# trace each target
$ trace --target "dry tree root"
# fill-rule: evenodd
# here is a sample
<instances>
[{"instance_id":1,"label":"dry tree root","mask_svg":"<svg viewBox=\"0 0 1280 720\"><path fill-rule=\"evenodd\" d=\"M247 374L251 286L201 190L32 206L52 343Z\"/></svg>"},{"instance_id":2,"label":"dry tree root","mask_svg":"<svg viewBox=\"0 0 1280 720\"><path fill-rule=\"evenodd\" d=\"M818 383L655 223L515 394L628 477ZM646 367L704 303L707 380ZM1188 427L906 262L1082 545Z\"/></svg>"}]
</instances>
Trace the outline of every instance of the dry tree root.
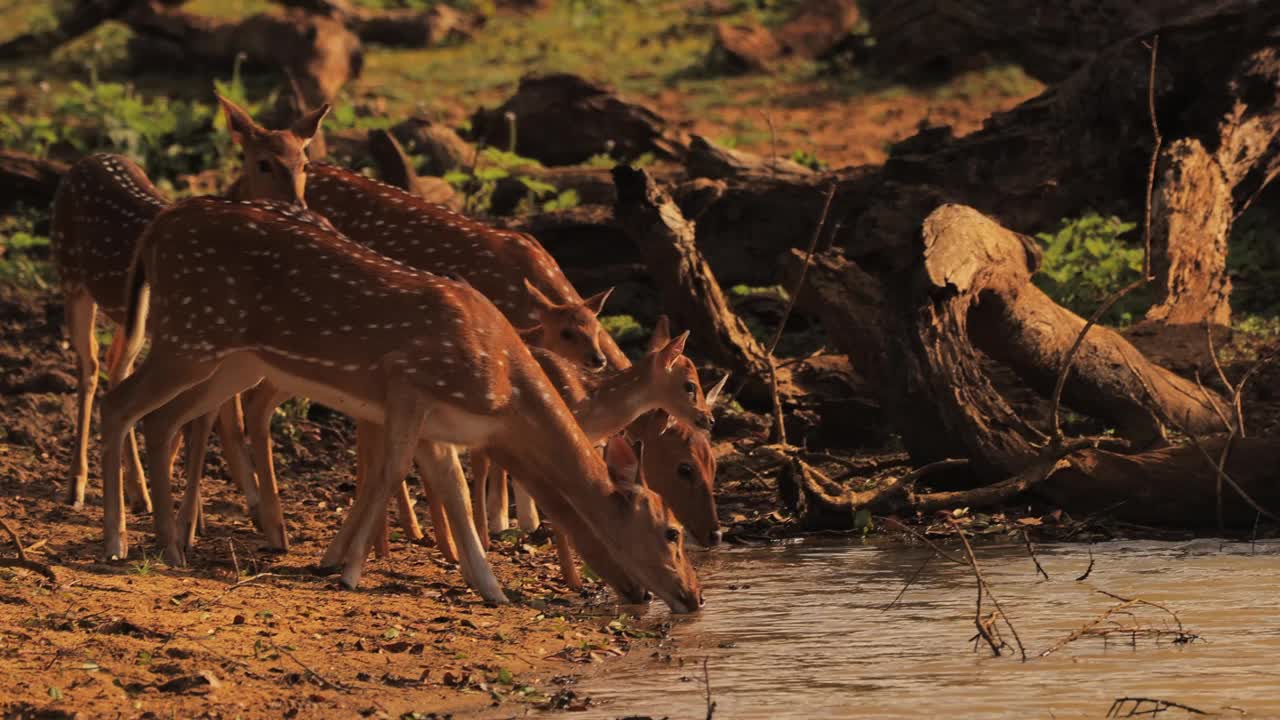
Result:
<instances>
[{"instance_id":1,"label":"dry tree root","mask_svg":"<svg viewBox=\"0 0 1280 720\"><path fill-rule=\"evenodd\" d=\"M1171 709L1181 710L1189 714L1200 715L1211 715L1211 713L1183 704L1167 700L1139 697L1123 697L1114 700L1105 717L1110 718L1123 718L1153 716L1164 713Z\"/></svg>"}]
</instances>

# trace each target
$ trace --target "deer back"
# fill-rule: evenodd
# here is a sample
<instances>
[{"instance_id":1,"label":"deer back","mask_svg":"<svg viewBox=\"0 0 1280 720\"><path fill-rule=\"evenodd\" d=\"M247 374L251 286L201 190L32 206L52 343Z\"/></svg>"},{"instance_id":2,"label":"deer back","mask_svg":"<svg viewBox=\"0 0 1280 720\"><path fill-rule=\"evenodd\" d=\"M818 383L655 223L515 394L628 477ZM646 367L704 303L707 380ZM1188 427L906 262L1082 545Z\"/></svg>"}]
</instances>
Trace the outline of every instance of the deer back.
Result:
<instances>
[{"instance_id":1,"label":"deer back","mask_svg":"<svg viewBox=\"0 0 1280 720\"><path fill-rule=\"evenodd\" d=\"M277 362L286 362L319 382L342 383L345 376L370 374L392 358L431 394L471 412L491 414L511 398L511 349L522 346L514 329L491 303L467 284L412 268L346 238L315 213L285 204L198 198L184 201L160 214L149 228L138 253L151 289L149 320L153 341L192 359L217 358L238 350L255 350Z\"/></svg>"},{"instance_id":2,"label":"deer back","mask_svg":"<svg viewBox=\"0 0 1280 720\"><path fill-rule=\"evenodd\" d=\"M328 218L338 229L383 254L422 269L464 277L494 303L517 326L526 327L538 319L537 309L523 282L527 279L551 301L560 304L579 304L583 301L552 256L529 234L497 229L401 190L344 169L322 163L313 163L308 177L307 206ZM607 353L625 358L604 332L600 342L609 346Z\"/></svg>"},{"instance_id":3,"label":"deer back","mask_svg":"<svg viewBox=\"0 0 1280 720\"><path fill-rule=\"evenodd\" d=\"M53 258L64 288L84 288L111 318L121 318L126 295L125 280L136 243L149 222L169 203L169 199L160 192L136 163L122 156L109 154L95 154L82 159L72 166L60 184L54 200L50 236Z\"/></svg>"}]
</instances>

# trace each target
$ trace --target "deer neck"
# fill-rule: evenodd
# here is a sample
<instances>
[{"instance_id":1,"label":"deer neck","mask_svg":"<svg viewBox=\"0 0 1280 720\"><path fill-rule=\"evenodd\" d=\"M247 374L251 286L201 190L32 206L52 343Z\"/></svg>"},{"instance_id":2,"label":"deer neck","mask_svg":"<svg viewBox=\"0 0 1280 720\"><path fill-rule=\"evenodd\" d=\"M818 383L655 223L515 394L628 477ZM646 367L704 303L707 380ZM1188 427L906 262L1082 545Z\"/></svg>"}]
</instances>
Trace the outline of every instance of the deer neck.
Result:
<instances>
[{"instance_id":1,"label":"deer neck","mask_svg":"<svg viewBox=\"0 0 1280 720\"><path fill-rule=\"evenodd\" d=\"M519 390L513 411L507 414L504 430L495 435L489 448L490 453L521 482L538 503L548 506L567 505L588 521L609 500L614 488L602 459L572 413L543 377L535 377L530 374L516 384Z\"/></svg>"},{"instance_id":2,"label":"deer neck","mask_svg":"<svg viewBox=\"0 0 1280 720\"><path fill-rule=\"evenodd\" d=\"M584 432L595 442L619 432L641 415L659 406L642 377L637 365L624 370L611 373L599 381L575 408L574 413Z\"/></svg>"}]
</instances>

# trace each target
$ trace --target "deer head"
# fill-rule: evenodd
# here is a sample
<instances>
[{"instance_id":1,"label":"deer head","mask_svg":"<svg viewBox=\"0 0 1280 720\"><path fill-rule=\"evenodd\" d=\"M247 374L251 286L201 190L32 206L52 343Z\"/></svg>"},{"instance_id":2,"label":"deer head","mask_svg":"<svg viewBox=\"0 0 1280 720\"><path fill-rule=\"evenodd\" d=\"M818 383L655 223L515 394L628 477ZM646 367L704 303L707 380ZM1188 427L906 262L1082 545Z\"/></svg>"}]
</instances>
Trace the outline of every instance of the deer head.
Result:
<instances>
[{"instance_id":1,"label":"deer head","mask_svg":"<svg viewBox=\"0 0 1280 720\"><path fill-rule=\"evenodd\" d=\"M642 459L645 453L642 445L635 452L620 434L611 438L606 446L605 457L614 486L613 518L606 518L606 523L624 521L637 529L643 528L642 532L627 532L626 540L635 543L632 548L649 561L643 565L632 565L627 571L667 603L676 612L693 612L704 604L701 587L685 553L683 528L660 498L646 486Z\"/></svg>"},{"instance_id":2,"label":"deer head","mask_svg":"<svg viewBox=\"0 0 1280 720\"><path fill-rule=\"evenodd\" d=\"M308 164L306 148L318 131L331 106L326 104L302 116L289 129L277 131L268 130L260 125L243 109L225 97L218 95L218 101L222 108L232 140L243 149L243 163L237 191L238 198L282 201L305 207L304 197Z\"/></svg>"},{"instance_id":3,"label":"deer head","mask_svg":"<svg viewBox=\"0 0 1280 720\"><path fill-rule=\"evenodd\" d=\"M651 413L639 422L637 435L644 447L643 468L648 484L663 497L688 530L693 540L708 547L718 545L722 538L718 517L714 489L717 465L707 433L695 431L685 423L671 424L672 417L661 411ZM662 314L658 319L649 344L649 352L654 354L670 343L668 317ZM705 405L710 411L718 400L728 378L726 374L705 394Z\"/></svg>"},{"instance_id":4,"label":"deer head","mask_svg":"<svg viewBox=\"0 0 1280 720\"><path fill-rule=\"evenodd\" d=\"M612 288L591 296L579 303L555 304L526 278L525 287L533 303L539 324L536 344L590 370L596 371L604 369L608 361L601 350L600 337L605 332L598 322L598 316L612 291Z\"/></svg>"},{"instance_id":5,"label":"deer head","mask_svg":"<svg viewBox=\"0 0 1280 720\"><path fill-rule=\"evenodd\" d=\"M707 399L701 388L696 367L683 353L689 333L687 331L650 353L638 364L642 387L647 388L656 405L666 409L670 412L672 421L679 421L703 431L709 431L713 423L713 418Z\"/></svg>"}]
</instances>

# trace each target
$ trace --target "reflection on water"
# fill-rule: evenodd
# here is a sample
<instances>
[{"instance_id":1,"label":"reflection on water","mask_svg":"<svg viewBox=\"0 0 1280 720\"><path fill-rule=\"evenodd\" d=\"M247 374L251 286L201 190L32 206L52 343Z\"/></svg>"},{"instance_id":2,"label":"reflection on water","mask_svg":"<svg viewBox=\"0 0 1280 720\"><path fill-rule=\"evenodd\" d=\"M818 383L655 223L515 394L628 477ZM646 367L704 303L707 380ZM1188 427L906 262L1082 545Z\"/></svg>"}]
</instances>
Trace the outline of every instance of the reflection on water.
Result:
<instances>
[{"instance_id":1,"label":"reflection on water","mask_svg":"<svg viewBox=\"0 0 1280 720\"><path fill-rule=\"evenodd\" d=\"M1027 663L973 649L975 584L969 569L934 559L893 609L884 610L929 553L926 549L809 544L714 551L700 569L709 604L698 617L677 622L673 635L684 667L652 661L623 663L583 682L577 691L602 703L574 717L611 718L634 714L696 719L705 716L701 663L706 656L718 719L778 718L1103 717L1118 696L1144 696L1177 701L1203 710L1239 716L1227 706L1246 709L1252 718L1280 715L1280 543L1240 544L1200 539L1189 543L1118 542L1093 545L1094 569L1085 582L1074 581L1089 565L1088 548L1082 545L1044 546L1037 551L1052 581L1040 579L1022 547L976 548L985 574L1033 658ZM1033 657L1116 603L1096 589L1166 604L1204 641L1182 646L1139 639L1135 649L1126 641L1083 639L1046 658ZM1143 618L1161 624L1159 615L1144 613Z\"/></svg>"}]
</instances>

